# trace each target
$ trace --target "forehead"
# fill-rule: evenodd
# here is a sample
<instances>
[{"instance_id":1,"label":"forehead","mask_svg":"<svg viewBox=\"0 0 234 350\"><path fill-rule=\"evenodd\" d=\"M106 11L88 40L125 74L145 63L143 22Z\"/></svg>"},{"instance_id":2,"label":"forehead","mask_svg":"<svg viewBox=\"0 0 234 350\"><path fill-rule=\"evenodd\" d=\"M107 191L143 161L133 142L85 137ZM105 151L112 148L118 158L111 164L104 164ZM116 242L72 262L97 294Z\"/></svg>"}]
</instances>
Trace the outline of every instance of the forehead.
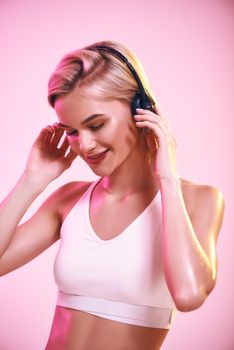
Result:
<instances>
[{"instance_id":1,"label":"forehead","mask_svg":"<svg viewBox=\"0 0 234 350\"><path fill-rule=\"evenodd\" d=\"M77 122L81 122L86 119L90 116L94 114L105 114L111 116L118 116L125 115L130 113L130 105L127 101L113 100L100 100L92 98L85 97L80 94L77 90L73 90L73 91L65 95L60 97L56 100L54 108L60 122L67 125L73 125L75 121Z\"/></svg>"}]
</instances>

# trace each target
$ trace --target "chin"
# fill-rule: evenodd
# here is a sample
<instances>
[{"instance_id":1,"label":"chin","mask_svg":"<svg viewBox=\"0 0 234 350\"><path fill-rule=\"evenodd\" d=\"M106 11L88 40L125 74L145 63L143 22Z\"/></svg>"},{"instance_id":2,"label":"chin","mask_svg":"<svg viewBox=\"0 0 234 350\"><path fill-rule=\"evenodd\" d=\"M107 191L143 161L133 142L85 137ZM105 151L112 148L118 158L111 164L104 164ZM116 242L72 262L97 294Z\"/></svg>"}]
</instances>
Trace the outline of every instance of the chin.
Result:
<instances>
[{"instance_id":1,"label":"chin","mask_svg":"<svg viewBox=\"0 0 234 350\"><path fill-rule=\"evenodd\" d=\"M109 171L106 169L95 169L90 167L90 168L94 174L100 177L109 176L112 172L110 169Z\"/></svg>"}]
</instances>

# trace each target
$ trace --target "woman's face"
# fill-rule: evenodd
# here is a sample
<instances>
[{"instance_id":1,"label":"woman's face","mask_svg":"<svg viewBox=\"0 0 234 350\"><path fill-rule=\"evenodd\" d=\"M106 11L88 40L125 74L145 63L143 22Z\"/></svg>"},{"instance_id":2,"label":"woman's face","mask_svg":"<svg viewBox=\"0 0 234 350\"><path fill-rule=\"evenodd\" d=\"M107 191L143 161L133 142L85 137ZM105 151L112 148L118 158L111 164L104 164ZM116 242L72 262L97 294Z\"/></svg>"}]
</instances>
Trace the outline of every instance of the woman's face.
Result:
<instances>
[{"instance_id":1,"label":"woman's face","mask_svg":"<svg viewBox=\"0 0 234 350\"><path fill-rule=\"evenodd\" d=\"M55 109L60 123L65 127L69 143L72 149L89 165L93 172L99 176L104 176L109 175L126 160L127 160L138 143L140 131L136 126L132 116L129 103L116 100L107 101L100 101L84 97L80 95L78 89L74 89L73 91L66 95L58 98L55 103Z\"/></svg>"}]
</instances>

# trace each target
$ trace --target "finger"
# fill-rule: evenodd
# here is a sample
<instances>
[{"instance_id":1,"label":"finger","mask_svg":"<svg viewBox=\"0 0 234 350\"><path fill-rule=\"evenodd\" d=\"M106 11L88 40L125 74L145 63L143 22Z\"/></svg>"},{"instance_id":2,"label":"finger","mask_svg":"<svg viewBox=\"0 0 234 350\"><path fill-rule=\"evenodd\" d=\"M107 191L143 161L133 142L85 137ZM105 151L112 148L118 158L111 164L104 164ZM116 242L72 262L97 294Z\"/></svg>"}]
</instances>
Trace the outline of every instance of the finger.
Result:
<instances>
[{"instance_id":1,"label":"finger","mask_svg":"<svg viewBox=\"0 0 234 350\"><path fill-rule=\"evenodd\" d=\"M140 121L148 120L152 122L153 123L158 124L165 133L167 135L173 138L174 137L169 124L167 121L165 124L161 116L155 115L156 114L149 115L141 114L143 115L138 116L140 115L133 116L135 117L135 120Z\"/></svg>"},{"instance_id":2,"label":"finger","mask_svg":"<svg viewBox=\"0 0 234 350\"><path fill-rule=\"evenodd\" d=\"M140 116L136 115L134 117L136 121L137 126L146 125L146 124L141 124L139 123L144 123L148 122L150 124L147 124L151 130L153 130L154 125L158 125L158 127L162 130L165 135L170 136L171 136L171 134L167 127L163 124L161 120L159 118L161 117L156 118L151 116L142 115Z\"/></svg>"},{"instance_id":3,"label":"finger","mask_svg":"<svg viewBox=\"0 0 234 350\"><path fill-rule=\"evenodd\" d=\"M64 132L64 130L59 128L57 128L56 127L55 132L51 141L51 145L52 144L56 146L58 145L60 141L62 136L63 136Z\"/></svg>"},{"instance_id":4,"label":"finger","mask_svg":"<svg viewBox=\"0 0 234 350\"><path fill-rule=\"evenodd\" d=\"M44 142L49 144L50 143L52 138L53 138L54 131L53 127L49 127L47 130L47 131L44 136L44 140L43 140Z\"/></svg>"},{"instance_id":5,"label":"finger","mask_svg":"<svg viewBox=\"0 0 234 350\"><path fill-rule=\"evenodd\" d=\"M134 116L134 117L137 121L146 120L157 123L162 123L162 121L161 117L158 116L154 114L153 115L151 114L143 114L139 115L137 114L135 115Z\"/></svg>"},{"instance_id":6,"label":"finger","mask_svg":"<svg viewBox=\"0 0 234 350\"><path fill-rule=\"evenodd\" d=\"M140 128L142 128L146 127L153 131L154 134L157 139L161 139L162 140L166 138L164 137L167 137L160 127L159 125L151 123L152 122L147 121L143 121L141 122L136 122L136 126Z\"/></svg>"},{"instance_id":7,"label":"finger","mask_svg":"<svg viewBox=\"0 0 234 350\"><path fill-rule=\"evenodd\" d=\"M42 129L41 130L34 142L34 144L39 144L43 143L45 139L48 134L50 135L53 134L53 130L52 126L48 125Z\"/></svg>"},{"instance_id":8,"label":"finger","mask_svg":"<svg viewBox=\"0 0 234 350\"><path fill-rule=\"evenodd\" d=\"M71 149L70 150L66 156L65 158L68 162L72 163L74 159L79 155Z\"/></svg>"},{"instance_id":9,"label":"finger","mask_svg":"<svg viewBox=\"0 0 234 350\"><path fill-rule=\"evenodd\" d=\"M60 150L61 150L65 152L66 152L69 147L69 143L67 139L67 137L65 137L60 147L59 146Z\"/></svg>"},{"instance_id":10,"label":"finger","mask_svg":"<svg viewBox=\"0 0 234 350\"><path fill-rule=\"evenodd\" d=\"M137 127L142 128L146 127L149 129L151 129L154 134L156 138L156 141L159 147L159 144L158 140L159 140L161 141L161 145L166 139L167 143L170 139L170 142L173 142L174 146L177 146L177 142L175 138L172 134L169 133L167 129L166 128L164 133L162 129L161 129L159 125L155 124L151 124L153 123L146 121L142 121L144 122L136 122Z\"/></svg>"},{"instance_id":11,"label":"finger","mask_svg":"<svg viewBox=\"0 0 234 350\"><path fill-rule=\"evenodd\" d=\"M137 108L136 110L138 114L135 115L145 115L143 114L147 115L152 116L155 118L160 118L159 120L163 122L165 126L166 126L170 129L169 121L162 115L160 114L156 114L153 112L149 110L143 109L139 109Z\"/></svg>"}]
</instances>

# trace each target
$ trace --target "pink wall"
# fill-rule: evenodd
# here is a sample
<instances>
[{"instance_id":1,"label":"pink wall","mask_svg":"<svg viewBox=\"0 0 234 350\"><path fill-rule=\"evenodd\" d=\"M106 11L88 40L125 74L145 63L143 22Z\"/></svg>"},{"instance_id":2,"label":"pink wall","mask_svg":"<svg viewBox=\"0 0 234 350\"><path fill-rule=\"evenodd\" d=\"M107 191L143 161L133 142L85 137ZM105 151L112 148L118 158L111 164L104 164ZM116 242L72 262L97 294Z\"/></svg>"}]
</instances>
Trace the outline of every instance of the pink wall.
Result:
<instances>
[{"instance_id":1,"label":"pink wall","mask_svg":"<svg viewBox=\"0 0 234 350\"><path fill-rule=\"evenodd\" d=\"M41 128L56 121L55 113L48 105L46 99L48 77L64 53L99 40L112 39L126 44L138 55L145 69L157 97L171 124L178 142L177 151L178 167L180 175L196 183L213 185L221 189L226 201L225 218L218 242L217 250L219 263L217 285L201 308L188 313L178 313L175 323L163 346L162 350L221 350L230 350L234 348L233 318L233 224L231 220L233 204L233 169L232 165L233 141L233 55L234 3L230 0L168 0L144 1L142 7L138 1L128 0L87 2L76 0L61 1L0 0L0 32L1 50L0 61L1 131L0 145L1 173L0 194L2 198L8 193L23 170L31 144ZM58 247L57 243L27 265L1 278L0 285L0 350L43 350L50 331L56 297L56 286L53 279L53 261ZM25 217L29 217L49 194L62 183L76 179L94 179L95 177L82 162L77 160L71 169L51 185L38 199Z\"/></svg>"}]
</instances>

